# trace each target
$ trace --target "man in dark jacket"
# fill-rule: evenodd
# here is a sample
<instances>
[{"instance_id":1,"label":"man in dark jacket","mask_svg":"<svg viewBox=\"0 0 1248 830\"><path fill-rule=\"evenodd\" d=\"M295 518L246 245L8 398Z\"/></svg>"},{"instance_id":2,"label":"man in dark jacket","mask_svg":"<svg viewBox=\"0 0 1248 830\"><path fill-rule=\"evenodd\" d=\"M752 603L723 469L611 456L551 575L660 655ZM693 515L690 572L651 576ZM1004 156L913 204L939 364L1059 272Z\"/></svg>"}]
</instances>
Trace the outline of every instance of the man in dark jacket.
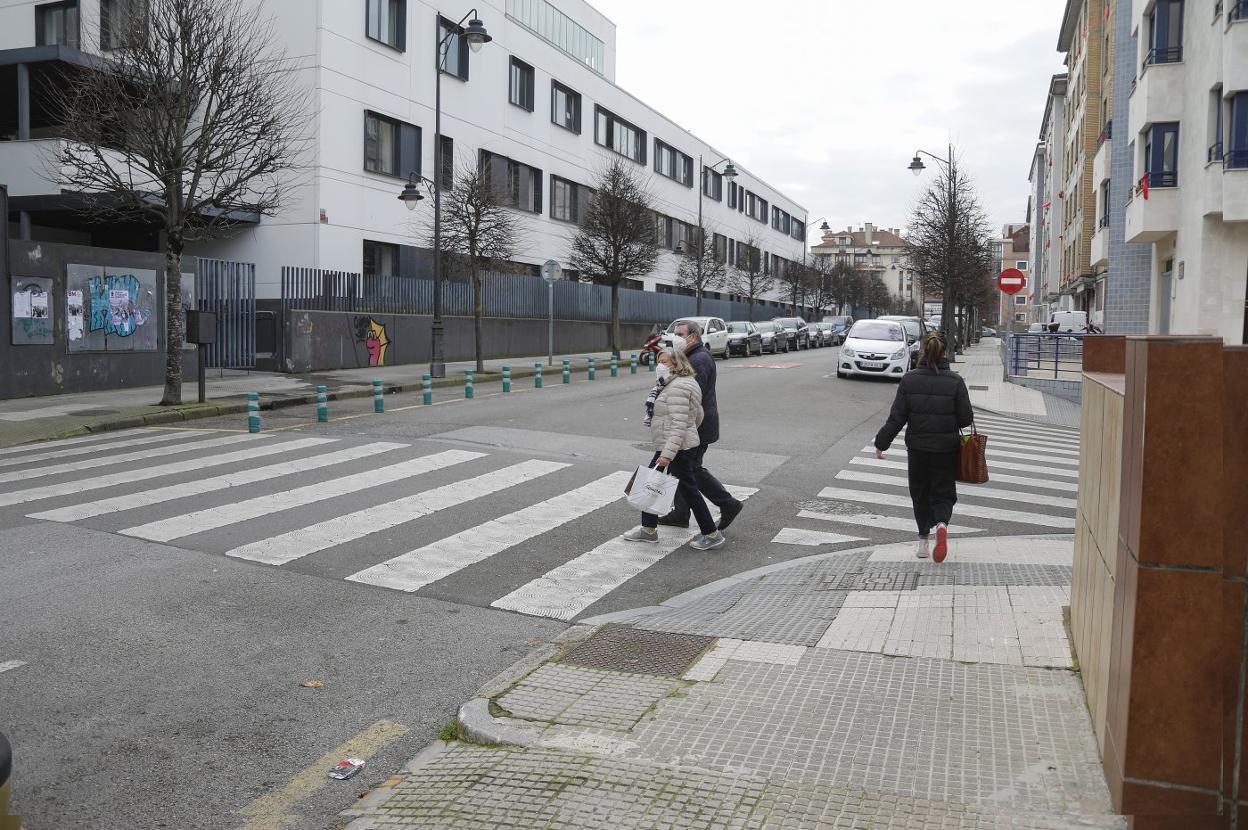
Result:
<instances>
[{"instance_id":1,"label":"man in dark jacket","mask_svg":"<svg viewBox=\"0 0 1248 830\"><path fill-rule=\"evenodd\" d=\"M719 417L716 395L717 368L713 357L701 339L701 325L692 321L680 321L675 327L674 334L685 339L687 356L695 371L695 376L702 393L703 420L698 430L700 446L687 452L700 491L707 500L720 509L719 530L725 530L741 511L743 503L733 497L702 464L708 446L719 439ZM690 510L678 494L673 510L659 519L659 524L681 527L689 527Z\"/></svg>"},{"instance_id":2,"label":"man in dark jacket","mask_svg":"<svg viewBox=\"0 0 1248 830\"><path fill-rule=\"evenodd\" d=\"M887 420L875 438L876 457L881 459L904 425L906 429L909 486L919 537L917 557L928 558L928 536L935 528L937 539L931 555L935 562L943 561L947 552L947 527L957 500L956 481L961 441L958 430L973 423L973 411L965 383L944 358L944 346L938 337L929 337L924 344L918 367L903 376Z\"/></svg>"}]
</instances>

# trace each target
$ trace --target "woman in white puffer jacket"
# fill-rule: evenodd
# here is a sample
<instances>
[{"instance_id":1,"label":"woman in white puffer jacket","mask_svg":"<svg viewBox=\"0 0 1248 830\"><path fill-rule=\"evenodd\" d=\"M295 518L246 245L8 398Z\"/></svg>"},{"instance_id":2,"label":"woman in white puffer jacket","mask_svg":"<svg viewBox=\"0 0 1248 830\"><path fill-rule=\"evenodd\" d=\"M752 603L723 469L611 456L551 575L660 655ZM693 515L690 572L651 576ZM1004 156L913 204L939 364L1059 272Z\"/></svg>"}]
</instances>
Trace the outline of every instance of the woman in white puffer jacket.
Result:
<instances>
[{"instance_id":1,"label":"woman in white puffer jacket","mask_svg":"<svg viewBox=\"0 0 1248 830\"><path fill-rule=\"evenodd\" d=\"M683 350L665 349L658 356L657 383L647 399L646 409L655 453L650 466L665 470L677 478L680 495L689 506L702 534L689 543L696 550L706 550L723 546L725 539L718 530L705 501L698 489L686 451L699 446L698 427L702 420L701 391L694 376L694 370ZM658 515L642 512L642 524L622 536L628 541L658 543Z\"/></svg>"}]
</instances>

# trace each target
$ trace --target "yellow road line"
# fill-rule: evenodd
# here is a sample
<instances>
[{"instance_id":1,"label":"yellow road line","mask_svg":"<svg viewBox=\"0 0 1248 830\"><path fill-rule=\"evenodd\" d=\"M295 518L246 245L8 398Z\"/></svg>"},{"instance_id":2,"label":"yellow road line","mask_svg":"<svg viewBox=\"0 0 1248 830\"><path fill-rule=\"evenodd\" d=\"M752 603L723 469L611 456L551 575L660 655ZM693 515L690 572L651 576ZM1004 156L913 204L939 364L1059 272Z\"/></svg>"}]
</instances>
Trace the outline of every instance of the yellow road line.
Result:
<instances>
[{"instance_id":1,"label":"yellow road line","mask_svg":"<svg viewBox=\"0 0 1248 830\"><path fill-rule=\"evenodd\" d=\"M385 746L398 740L409 732L409 727L387 720L379 720L302 770L279 790L260 797L237 813L249 819L238 830L282 830L300 818L290 812L298 802L308 798L328 783L327 769L347 757L369 758Z\"/></svg>"}]
</instances>

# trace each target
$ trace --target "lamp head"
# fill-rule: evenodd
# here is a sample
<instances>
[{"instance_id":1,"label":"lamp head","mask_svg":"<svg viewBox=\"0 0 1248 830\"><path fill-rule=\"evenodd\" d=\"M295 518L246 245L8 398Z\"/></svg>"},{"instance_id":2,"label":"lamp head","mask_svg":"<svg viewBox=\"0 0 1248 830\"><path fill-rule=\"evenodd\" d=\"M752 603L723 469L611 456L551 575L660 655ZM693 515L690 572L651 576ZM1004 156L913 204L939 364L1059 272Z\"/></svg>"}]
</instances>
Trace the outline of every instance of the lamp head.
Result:
<instances>
[{"instance_id":1,"label":"lamp head","mask_svg":"<svg viewBox=\"0 0 1248 830\"><path fill-rule=\"evenodd\" d=\"M908 168L916 177L920 175L925 168L924 164L920 157L916 154Z\"/></svg>"},{"instance_id":2,"label":"lamp head","mask_svg":"<svg viewBox=\"0 0 1248 830\"><path fill-rule=\"evenodd\" d=\"M821 223L819 230L826 232L830 230L830 227L826 220Z\"/></svg>"},{"instance_id":3,"label":"lamp head","mask_svg":"<svg viewBox=\"0 0 1248 830\"><path fill-rule=\"evenodd\" d=\"M733 179L738 176L738 172L730 160L723 171L723 176L729 179Z\"/></svg>"},{"instance_id":4,"label":"lamp head","mask_svg":"<svg viewBox=\"0 0 1248 830\"><path fill-rule=\"evenodd\" d=\"M469 46L474 53L479 52L483 45L491 41L492 37L488 33L481 20L476 17L470 21L464 30L463 35L467 41Z\"/></svg>"},{"instance_id":5,"label":"lamp head","mask_svg":"<svg viewBox=\"0 0 1248 830\"><path fill-rule=\"evenodd\" d=\"M419 202L424 198L419 189L414 174L413 174L397 198L405 203L406 207L411 211L415 210Z\"/></svg>"}]
</instances>

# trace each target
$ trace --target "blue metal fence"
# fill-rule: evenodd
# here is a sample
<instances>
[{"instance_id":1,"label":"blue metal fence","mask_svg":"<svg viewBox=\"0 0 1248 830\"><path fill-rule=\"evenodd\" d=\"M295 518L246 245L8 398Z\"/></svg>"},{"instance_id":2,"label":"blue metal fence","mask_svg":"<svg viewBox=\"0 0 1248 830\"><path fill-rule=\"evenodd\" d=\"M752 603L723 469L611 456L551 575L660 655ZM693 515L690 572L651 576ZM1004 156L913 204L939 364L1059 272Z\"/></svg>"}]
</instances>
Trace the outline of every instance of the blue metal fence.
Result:
<instances>
[{"instance_id":1,"label":"blue metal fence","mask_svg":"<svg viewBox=\"0 0 1248 830\"><path fill-rule=\"evenodd\" d=\"M1080 379L1082 367L1083 334L1071 333L1021 333L1011 335L1009 339L1009 365L1011 375L1068 380Z\"/></svg>"},{"instance_id":2,"label":"blue metal fence","mask_svg":"<svg viewBox=\"0 0 1248 830\"><path fill-rule=\"evenodd\" d=\"M255 264L199 258L196 265L196 305L199 310L215 312L217 322L216 341L206 347L206 366L212 368L254 369L256 359L256 319Z\"/></svg>"}]
</instances>

